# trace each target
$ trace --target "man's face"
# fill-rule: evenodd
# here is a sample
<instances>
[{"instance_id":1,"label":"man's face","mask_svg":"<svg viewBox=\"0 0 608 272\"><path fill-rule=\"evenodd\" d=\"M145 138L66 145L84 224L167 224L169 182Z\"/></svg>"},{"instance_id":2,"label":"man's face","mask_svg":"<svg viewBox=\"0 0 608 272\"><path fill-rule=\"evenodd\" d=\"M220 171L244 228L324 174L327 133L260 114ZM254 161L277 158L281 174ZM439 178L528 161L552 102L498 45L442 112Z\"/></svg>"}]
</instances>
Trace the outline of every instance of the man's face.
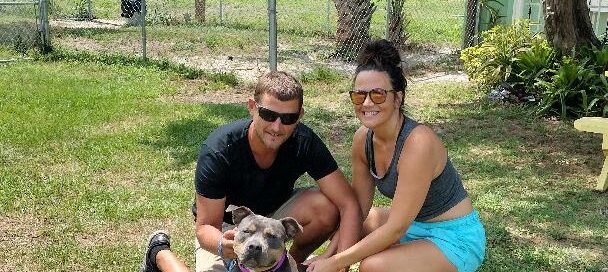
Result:
<instances>
[{"instance_id":1,"label":"man's face","mask_svg":"<svg viewBox=\"0 0 608 272\"><path fill-rule=\"evenodd\" d=\"M270 115L283 114L297 114L299 120L303 113L300 109L299 105L299 101L295 99L287 101L281 101L272 95L264 94L257 103L253 99L249 99L248 104L248 108L253 120L251 127L254 131L255 135L266 148L277 150L292 134L298 122L288 125L283 124L287 121L287 118L277 118L273 121L266 120L262 117L267 116L269 112ZM260 117L260 111L267 111L261 115Z\"/></svg>"}]
</instances>

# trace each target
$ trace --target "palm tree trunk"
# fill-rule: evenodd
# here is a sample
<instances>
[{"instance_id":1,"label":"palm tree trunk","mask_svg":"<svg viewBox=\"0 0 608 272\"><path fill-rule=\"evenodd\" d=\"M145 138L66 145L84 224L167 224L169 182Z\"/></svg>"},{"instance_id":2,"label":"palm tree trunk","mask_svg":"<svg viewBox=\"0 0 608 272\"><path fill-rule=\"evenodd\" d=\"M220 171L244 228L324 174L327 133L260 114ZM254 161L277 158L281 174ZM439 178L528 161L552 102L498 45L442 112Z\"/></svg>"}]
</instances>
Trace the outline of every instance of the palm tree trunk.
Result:
<instances>
[{"instance_id":1,"label":"palm tree trunk","mask_svg":"<svg viewBox=\"0 0 608 272\"><path fill-rule=\"evenodd\" d=\"M375 10L375 5L370 2L370 0L334 0L338 15L338 20L336 36L337 49L336 54L339 57L346 60L350 60L354 59L361 48L370 40L369 31L372 15Z\"/></svg>"},{"instance_id":2,"label":"palm tree trunk","mask_svg":"<svg viewBox=\"0 0 608 272\"><path fill-rule=\"evenodd\" d=\"M195 0L195 20L200 23L206 22L205 21L205 0Z\"/></svg>"},{"instance_id":3,"label":"palm tree trunk","mask_svg":"<svg viewBox=\"0 0 608 272\"><path fill-rule=\"evenodd\" d=\"M391 0L391 8L390 13L387 13L388 27L387 39L398 45L404 44L408 36L404 29L404 28L407 23L404 18L403 8L405 0Z\"/></svg>"},{"instance_id":4,"label":"palm tree trunk","mask_svg":"<svg viewBox=\"0 0 608 272\"><path fill-rule=\"evenodd\" d=\"M601 46L601 43L593 31L589 13L590 11L586 0L543 0L543 6L545 17L545 31L547 39L552 46L566 52L570 51L574 48L585 46Z\"/></svg>"}]
</instances>

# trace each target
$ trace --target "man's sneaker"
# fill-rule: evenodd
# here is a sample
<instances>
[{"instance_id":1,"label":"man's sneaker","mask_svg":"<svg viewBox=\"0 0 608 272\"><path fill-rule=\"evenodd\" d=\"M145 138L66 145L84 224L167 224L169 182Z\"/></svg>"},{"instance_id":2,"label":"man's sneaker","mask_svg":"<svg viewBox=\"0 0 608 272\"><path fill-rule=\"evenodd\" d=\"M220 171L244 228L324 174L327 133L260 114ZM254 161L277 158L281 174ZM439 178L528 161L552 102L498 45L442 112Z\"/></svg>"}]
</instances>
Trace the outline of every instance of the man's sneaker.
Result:
<instances>
[{"instance_id":1,"label":"man's sneaker","mask_svg":"<svg viewBox=\"0 0 608 272\"><path fill-rule=\"evenodd\" d=\"M141 267L141 272L161 272L156 265L156 261L151 259L157 256L151 256L154 248L158 246L165 246L170 249L170 237L167 232L162 230L158 230L151 235L148 240L148 244ZM158 251L155 252L158 253Z\"/></svg>"}]
</instances>

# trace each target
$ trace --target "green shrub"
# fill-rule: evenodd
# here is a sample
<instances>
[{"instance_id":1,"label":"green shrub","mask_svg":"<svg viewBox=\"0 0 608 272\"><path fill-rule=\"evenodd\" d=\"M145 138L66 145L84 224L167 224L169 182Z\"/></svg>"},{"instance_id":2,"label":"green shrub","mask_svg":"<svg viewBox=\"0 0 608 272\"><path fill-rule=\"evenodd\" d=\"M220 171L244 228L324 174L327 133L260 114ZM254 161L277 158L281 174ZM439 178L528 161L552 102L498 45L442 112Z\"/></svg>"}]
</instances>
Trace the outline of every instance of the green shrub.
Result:
<instances>
[{"instance_id":1,"label":"green shrub","mask_svg":"<svg viewBox=\"0 0 608 272\"><path fill-rule=\"evenodd\" d=\"M482 33L482 43L476 46L464 49L461 54L465 71L473 81L479 84L482 89L487 90L497 85L501 82L506 81L515 74L513 64L521 53L531 50L529 48L548 48L547 42L542 38L533 34L530 30L528 20L516 21L513 26L498 25L487 31Z\"/></svg>"},{"instance_id":2,"label":"green shrub","mask_svg":"<svg viewBox=\"0 0 608 272\"><path fill-rule=\"evenodd\" d=\"M9 48L21 54L26 54L30 50L40 47L41 42L40 37L37 31L36 23L20 21L13 21L15 22L0 23L0 46Z\"/></svg>"},{"instance_id":3,"label":"green shrub","mask_svg":"<svg viewBox=\"0 0 608 272\"><path fill-rule=\"evenodd\" d=\"M330 83L338 81L344 78L340 73L332 69L321 66L317 66L311 71L303 73L300 77L300 81L303 83L317 82L315 81Z\"/></svg>"},{"instance_id":4,"label":"green shrub","mask_svg":"<svg viewBox=\"0 0 608 272\"><path fill-rule=\"evenodd\" d=\"M520 93L533 94L535 95L541 92L536 83L539 78L546 78L551 71L555 58L556 53L549 45L546 41L542 41L532 43L530 48L522 48L521 51L513 61L514 71L508 80L516 91Z\"/></svg>"},{"instance_id":5,"label":"green shrub","mask_svg":"<svg viewBox=\"0 0 608 272\"><path fill-rule=\"evenodd\" d=\"M537 78L536 85L541 87L543 91L540 97L540 101L538 105L537 112L541 114L558 115L563 119L570 117L593 116L607 116L608 112L608 85L606 77L603 73L598 73L598 70L602 68L596 64L597 59L589 58L581 58L579 55L579 59L569 57L565 57L559 62L555 63L556 69L550 71L550 77L546 78ZM603 50L591 49L591 55L602 54Z\"/></svg>"},{"instance_id":6,"label":"green shrub","mask_svg":"<svg viewBox=\"0 0 608 272\"><path fill-rule=\"evenodd\" d=\"M509 91L509 102L531 102L536 107L535 111L542 115L556 115L564 119L572 117L591 116L608 116L608 85L605 74L608 69L608 48L599 49L595 48L579 48L569 56L561 56L559 52L551 48L545 39L530 32L528 21L520 21L511 26L497 26L486 32L482 33L483 42L477 46L463 50L461 57L464 63L464 68L470 78L478 84L483 90L488 92L495 88Z\"/></svg>"}]
</instances>

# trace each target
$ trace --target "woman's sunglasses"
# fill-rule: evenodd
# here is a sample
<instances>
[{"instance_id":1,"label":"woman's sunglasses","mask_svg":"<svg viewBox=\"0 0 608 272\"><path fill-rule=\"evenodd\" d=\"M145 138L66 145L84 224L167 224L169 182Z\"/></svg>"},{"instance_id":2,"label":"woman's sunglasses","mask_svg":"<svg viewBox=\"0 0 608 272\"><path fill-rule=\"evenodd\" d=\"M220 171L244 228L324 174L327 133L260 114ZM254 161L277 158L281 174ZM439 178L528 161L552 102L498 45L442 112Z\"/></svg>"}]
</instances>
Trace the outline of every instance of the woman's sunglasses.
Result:
<instances>
[{"instance_id":1,"label":"woman's sunglasses","mask_svg":"<svg viewBox=\"0 0 608 272\"><path fill-rule=\"evenodd\" d=\"M300 116L300 112L294 113L279 113L269 109L263 107L258 104L256 104L258 111L259 116L264 120L268 122L275 122L277 118L280 118L282 124L285 125L290 125L295 124L298 120Z\"/></svg>"},{"instance_id":2,"label":"woman's sunglasses","mask_svg":"<svg viewBox=\"0 0 608 272\"><path fill-rule=\"evenodd\" d=\"M365 90L359 90L349 91L350 98L353 104L358 105L363 104L365 100L368 95L373 103L377 104L381 104L385 102L387 96L387 92L398 92L394 90L387 90L380 88L375 88L367 91Z\"/></svg>"}]
</instances>

